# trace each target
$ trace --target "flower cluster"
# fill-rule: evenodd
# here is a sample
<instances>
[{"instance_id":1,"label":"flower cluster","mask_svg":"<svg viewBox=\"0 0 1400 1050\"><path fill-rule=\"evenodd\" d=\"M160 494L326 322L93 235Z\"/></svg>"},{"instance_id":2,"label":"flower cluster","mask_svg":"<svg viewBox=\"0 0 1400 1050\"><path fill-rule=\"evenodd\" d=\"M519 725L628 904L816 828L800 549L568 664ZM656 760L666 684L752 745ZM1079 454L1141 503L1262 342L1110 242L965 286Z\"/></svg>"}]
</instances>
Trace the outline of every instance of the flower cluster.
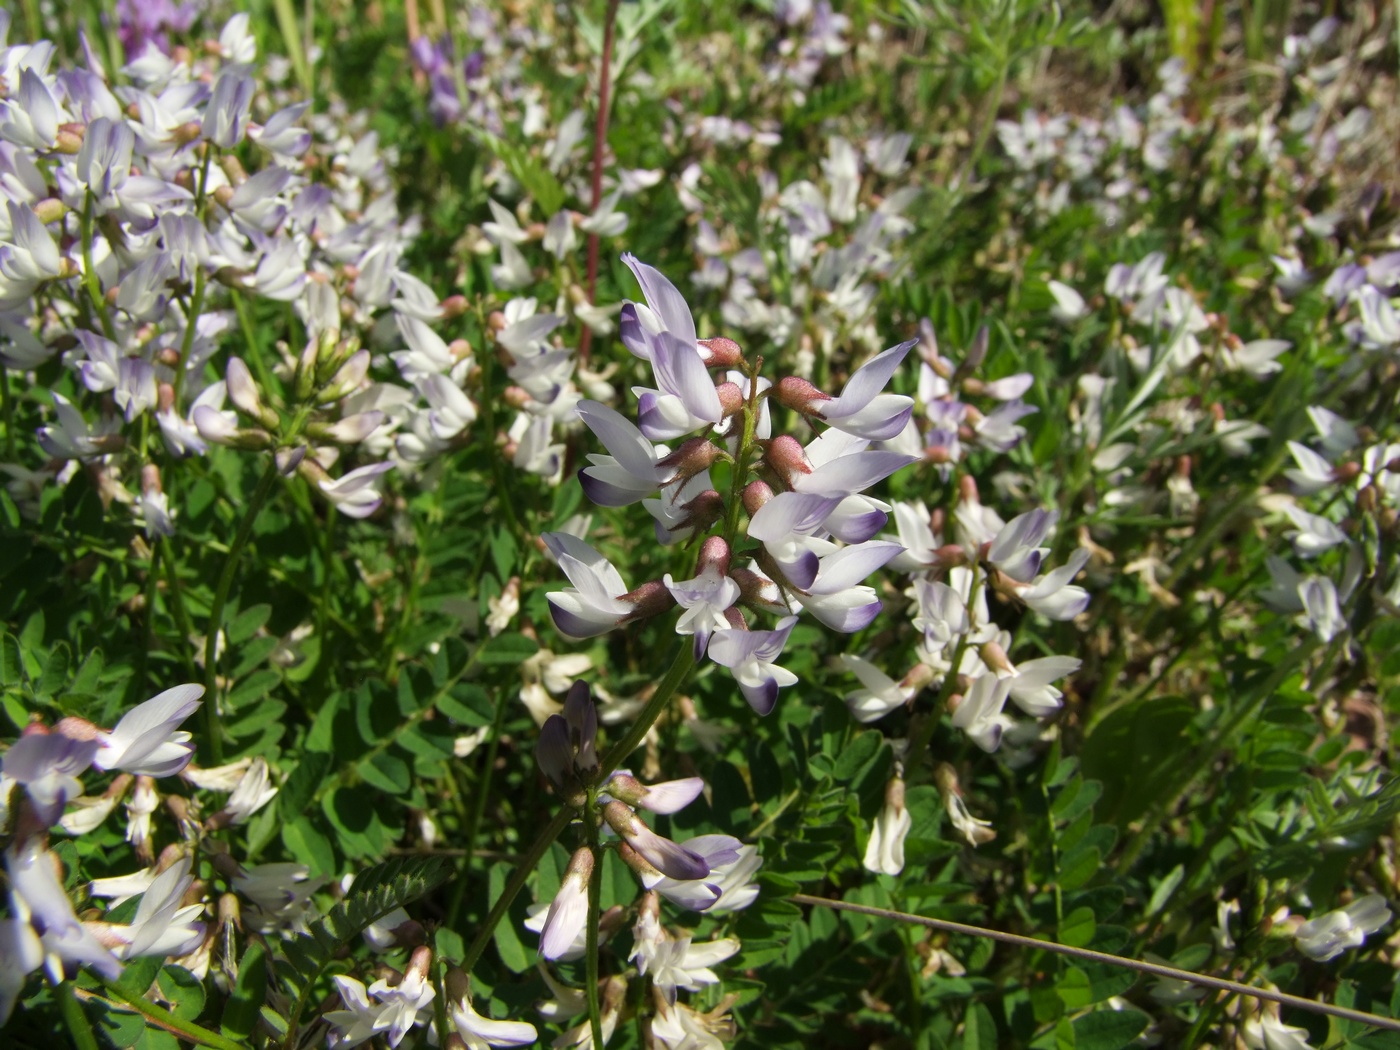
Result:
<instances>
[{"instance_id":1,"label":"flower cluster","mask_svg":"<svg viewBox=\"0 0 1400 1050\"><path fill-rule=\"evenodd\" d=\"M375 134L358 133L344 111L312 116L306 105L266 91L255 78L256 50L246 15L236 15L197 58L184 49L168 55L152 38L133 55L118 86L90 48L79 67L53 72L54 46L47 42L5 48L2 67L11 90L0 116L0 161L8 190L0 236L0 364L50 391L52 408L37 434L48 464L5 463L11 493L22 507L34 509L43 486L84 468L108 501L129 506L151 536L173 533L179 513L165 494L161 473L217 444L275 451L283 473L299 472L344 513L362 518L379 507L377 480L391 465L382 460L331 477L345 450L361 445L381 460L399 430L403 458L416 461L445 447L476 414L460 384L472 365L465 347L450 347L427 327L455 310L399 264L415 228L399 219ZM361 348L382 309L391 310L410 349L399 356L401 386L370 383L371 354ZM289 304L305 337L304 352L274 351L254 320L265 303ZM245 351L211 375L215 356L237 331Z\"/></svg>"},{"instance_id":2,"label":"flower cluster","mask_svg":"<svg viewBox=\"0 0 1400 1050\"><path fill-rule=\"evenodd\" d=\"M593 835L604 830L609 845L637 876L645 891L637 907L630 960L668 1008L676 1006L678 990L696 991L719 980L711 967L737 953L741 945L733 936L697 944L687 932L673 933L661 925L661 898L683 909L717 915L744 909L756 899L758 887L751 881L761 862L755 848L726 835L708 834L677 843L650 830L638 811L672 815L696 799L706 786L698 777L647 785L621 769L602 776L597 749L598 715L585 682L574 682L561 712L550 716L542 726L536 753L538 764L568 804L578 810ZM535 905L526 926L540 935L540 953L547 960L572 960L584 955L588 933L590 883L598 877L599 845L591 843L575 850L551 903ZM602 983L604 1032L618 1021L622 1004L616 976ZM617 906L596 919L599 942L608 939L626 920L621 907ZM584 1012L583 996L564 996L551 1008L550 1016L571 1017Z\"/></svg>"},{"instance_id":3,"label":"flower cluster","mask_svg":"<svg viewBox=\"0 0 1400 1050\"><path fill-rule=\"evenodd\" d=\"M0 920L0 952L7 961L0 982L0 1025L8 1018L28 975L42 966L56 985L68 970L84 966L110 980L121 974L122 961L148 955L185 957L197 952L205 940L204 906L183 904L192 883L190 856L179 851L148 872L133 876L123 896L141 893L140 905L129 923L79 919L64 886L61 863L48 844L50 829L57 825L74 835L95 828L136 783L127 808L131 816L127 837L139 843L149 840L150 815L155 808L154 779L172 776L184 770L194 752L190 734L177 728L198 708L203 689L195 684L174 687L126 713L110 731L72 715L50 727L34 721L0 760L0 827L10 840L3 858L10 885L10 917ZM102 798L83 797L81 776L90 769L119 774ZM93 895L108 895L95 883Z\"/></svg>"},{"instance_id":4,"label":"flower cluster","mask_svg":"<svg viewBox=\"0 0 1400 1050\"><path fill-rule=\"evenodd\" d=\"M620 333L628 350L651 365L657 387L638 387L638 423L595 401L580 402L579 416L609 452L591 455L579 478L589 499L605 507L642 503L652 516L658 543L700 542L696 576L679 582L668 575L630 590L614 567L587 543L565 532L543 537L574 588L548 596L556 625L567 637L586 638L680 605L685 610L675 629L694 638L695 653L730 669L751 706L764 715L773 709L779 688L796 680L777 661L802 609L833 629L850 633L869 625L882 607L873 589L861 581L903 551L897 543L872 539L887 521L887 505L864 492L916 458L871 447L902 432L913 410L911 398L881 392L913 344L905 342L877 355L851 375L841 395L831 396L797 376L771 383L746 361L738 344L724 338L698 339L690 310L681 294L662 274L629 255L623 257L642 285L647 302L624 305ZM805 446L787 434L774 435L769 405L774 402L827 429ZM733 545L744 535L760 544L748 566L733 564ZM715 489L709 469L722 460L731 465L732 482L726 495ZM771 629L754 627L741 610L780 617ZM676 447L654 443L684 438Z\"/></svg>"}]
</instances>

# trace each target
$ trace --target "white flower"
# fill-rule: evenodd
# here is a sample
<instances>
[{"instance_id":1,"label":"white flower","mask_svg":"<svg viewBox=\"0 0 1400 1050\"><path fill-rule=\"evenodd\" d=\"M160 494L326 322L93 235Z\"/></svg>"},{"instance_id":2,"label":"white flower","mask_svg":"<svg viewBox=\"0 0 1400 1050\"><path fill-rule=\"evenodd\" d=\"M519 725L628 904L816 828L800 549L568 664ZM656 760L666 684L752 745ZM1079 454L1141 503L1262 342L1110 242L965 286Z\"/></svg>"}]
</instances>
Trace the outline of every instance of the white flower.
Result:
<instances>
[{"instance_id":1,"label":"white flower","mask_svg":"<svg viewBox=\"0 0 1400 1050\"><path fill-rule=\"evenodd\" d=\"M241 824L274 797L278 792L278 788L269 784L269 772L266 760L260 756L255 758L228 798L223 811L227 821L232 824Z\"/></svg>"},{"instance_id":2,"label":"white flower","mask_svg":"<svg viewBox=\"0 0 1400 1050\"><path fill-rule=\"evenodd\" d=\"M475 1011L468 997L450 1005L449 1019L469 1050L485 1050L489 1047L513 1047L529 1045L537 1040L537 1030L529 1023L497 1020L482 1016Z\"/></svg>"},{"instance_id":3,"label":"white flower","mask_svg":"<svg viewBox=\"0 0 1400 1050\"><path fill-rule=\"evenodd\" d=\"M864 865L868 870L889 875L898 875L904 867L904 841L912 827L912 817L904 804L904 781L896 776L887 786L885 803L874 823L863 861Z\"/></svg>"},{"instance_id":4,"label":"white flower","mask_svg":"<svg viewBox=\"0 0 1400 1050\"><path fill-rule=\"evenodd\" d=\"M1052 317L1061 323L1069 324L1085 316L1088 312L1086 303L1082 295L1074 289L1056 280L1049 280L1046 285L1056 301L1050 312Z\"/></svg>"},{"instance_id":5,"label":"white flower","mask_svg":"<svg viewBox=\"0 0 1400 1050\"><path fill-rule=\"evenodd\" d=\"M110 733L99 736L100 747L92 763L97 769L116 770L154 777L170 776L179 772L187 765L194 750L191 733L175 729L199 707L204 688L196 684L185 684L166 690L127 713Z\"/></svg>"},{"instance_id":6,"label":"white flower","mask_svg":"<svg viewBox=\"0 0 1400 1050\"><path fill-rule=\"evenodd\" d=\"M1332 911L1304 923L1295 934L1297 946L1305 954L1318 961L1328 961L1350 948L1360 946L1367 935L1376 932L1390 920L1392 914L1384 898L1378 894L1370 894L1357 899L1344 908Z\"/></svg>"},{"instance_id":7,"label":"white flower","mask_svg":"<svg viewBox=\"0 0 1400 1050\"><path fill-rule=\"evenodd\" d=\"M1306 1041L1307 1031L1302 1028L1285 1025L1275 1017L1265 1014L1256 1019L1246 1021L1242 1027L1241 1033L1247 1046L1254 1050L1312 1050L1311 1044Z\"/></svg>"}]
</instances>

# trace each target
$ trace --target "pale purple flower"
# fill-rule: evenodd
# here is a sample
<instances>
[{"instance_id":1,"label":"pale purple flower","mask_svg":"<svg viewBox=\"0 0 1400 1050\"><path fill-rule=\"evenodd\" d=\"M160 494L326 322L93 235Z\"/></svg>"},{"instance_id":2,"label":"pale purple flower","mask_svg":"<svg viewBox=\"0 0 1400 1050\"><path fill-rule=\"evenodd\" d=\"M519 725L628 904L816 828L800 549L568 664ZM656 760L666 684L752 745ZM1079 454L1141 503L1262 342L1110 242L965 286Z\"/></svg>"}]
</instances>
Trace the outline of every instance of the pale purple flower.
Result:
<instances>
[{"instance_id":1,"label":"pale purple flower","mask_svg":"<svg viewBox=\"0 0 1400 1050\"><path fill-rule=\"evenodd\" d=\"M1018 591L1017 596L1029 607L1053 620L1072 620L1088 607L1090 596L1086 590L1070 583L1089 560L1089 551L1081 548L1072 553L1065 565L1037 578L1029 587Z\"/></svg>"},{"instance_id":2,"label":"pale purple flower","mask_svg":"<svg viewBox=\"0 0 1400 1050\"><path fill-rule=\"evenodd\" d=\"M711 660L730 669L750 706L762 716L770 713L776 703L779 688L797 683L797 675L775 665L798 618L789 615L778 622L774 630L744 630L732 628L716 632L712 637L708 652Z\"/></svg>"},{"instance_id":3,"label":"pale purple flower","mask_svg":"<svg viewBox=\"0 0 1400 1050\"><path fill-rule=\"evenodd\" d=\"M839 397L815 402L810 410L832 426L847 433L872 440L889 440L901 433L912 413L913 400L906 396L881 392L909 351L917 344L917 340L911 340L888 349L869 360L851 376Z\"/></svg>"},{"instance_id":4,"label":"pale purple flower","mask_svg":"<svg viewBox=\"0 0 1400 1050\"><path fill-rule=\"evenodd\" d=\"M375 484L379 477L394 467L392 462L382 462L361 467L349 472L338 479L321 481L320 488L342 513L354 518L366 518L378 509L383 499Z\"/></svg>"},{"instance_id":5,"label":"pale purple flower","mask_svg":"<svg viewBox=\"0 0 1400 1050\"><path fill-rule=\"evenodd\" d=\"M1376 932L1390 921L1392 913L1384 897L1378 894L1368 894L1357 899L1344 908L1332 911L1304 923L1296 932L1295 939L1300 950L1311 958L1320 961L1329 961L1348 949L1360 946L1368 935Z\"/></svg>"},{"instance_id":6,"label":"pale purple flower","mask_svg":"<svg viewBox=\"0 0 1400 1050\"><path fill-rule=\"evenodd\" d=\"M100 770L118 770L138 775L161 777L175 775L185 768L194 752L191 734L176 728L198 709L205 688L197 684L187 684L174 687L139 705L122 717L110 733L99 735L100 747L93 760L93 765Z\"/></svg>"},{"instance_id":7,"label":"pale purple flower","mask_svg":"<svg viewBox=\"0 0 1400 1050\"><path fill-rule=\"evenodd\" d=\"M238 68L228 68L221 73L216 82L203 118L202 129L203 136L212 143L223 149L233 149L239 144L245 132L255 87L254 81Z\"/></svg>"},{"instance_id":8,"label":"pale purple flower","mask_svg":"<svg viewBox=\"0 0 1400 1050\"><path fill-rule=\"evenodd\" d=\"M82 795L82 786L78 776L92 764L99 745L96 739L75 739L59 731L25 732L5 753L0 769L4 776L24 786L39 820L48 827L58 822L68 801Z\"/></svg>"},{"instance_id":9,"label":"pale purple flower","mask_svg":"<svg viewBox=\"0 0 1400 1050\"><path fill-rule=\"evenodd\" d=\"M635 611L635 605L622 597L629 591L617 570L604 557L585 542L567 533L546 533L542 538L573 585L573 589L547 594L555 626L568 638L581 639L604 633L614 628Z\"/></svg>"},{"instance_id":10,"label":"pale purple flower","mask_svg":"<svg viewBox=\"0 0 1400 1050\"><path fill-rule=\"evenodd\" d=\"M664 448L660 455L638 428L619 413L598 402L586 400L578 404L578 415L612 455L589 454L590 466L580 471L580 482L588 498L601 506L626 506L650 495L675 476L675 468L660 464L665 455Z\"/></svg>"},{"instance_id":11,"label":"pale purple flower","mask_svg":"<svg viewBox=\"0 0 1400 1050\"><path fill-rule=\"evenodd\" d=\"M952 724L966 733L985 752L995 752L999 746L1003 732L1011 725L1011 720L1002 713L1010 694L1011 680L988 673L979 676L954 710L951 717Z\"/></svg>"},{"instance_id":12,"label":"pale purple flower","mask_svg":"<svg viewBox=\"0 0 1400 1050\"><path fill-rule=\"evenodd\" d=\"M79 921L57 875L57 858L42 847L38 838L30 838L26 843L12 845L4 857L10 880L12 909L20 920L30 924L39 935L46 969L51 981L56 984L65 979L65 964L87 965L106 979L115 980L121 971L121 964Z\"/></svg>"},{"instance_id":13,"label":"pale purple flower","mask_svg":"<svg viewBox=\"0 0 1400 1050\"><path fill-rule=\"evenodd\" d=\"M605 820L634 850L654 868L663 874L678 880L703 879L710 871L707 861L697 854L657 834L647 827L625 803L615 800L604 805L602 811Z\"/></svg>"}]
</instances>

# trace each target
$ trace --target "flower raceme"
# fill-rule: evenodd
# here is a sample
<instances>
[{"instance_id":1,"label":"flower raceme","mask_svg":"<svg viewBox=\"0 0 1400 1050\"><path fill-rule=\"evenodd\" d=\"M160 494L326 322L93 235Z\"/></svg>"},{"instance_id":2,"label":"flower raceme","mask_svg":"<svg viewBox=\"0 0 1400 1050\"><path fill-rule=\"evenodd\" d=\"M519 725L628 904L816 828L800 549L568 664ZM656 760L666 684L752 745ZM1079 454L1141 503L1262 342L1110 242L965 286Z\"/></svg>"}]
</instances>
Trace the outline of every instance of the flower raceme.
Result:
<instances>
[{"instance_id":1,"label":"flower raceme","mask_svg":"<svg viewBox=\"0 0 1400 1050\"><path fill-rule=\"evenodd\" d=\"M873 538L887 522L889 506L865 491L920 457L871 447L904 431L914 407L911 397L882 392L915 342L890 347L853 372L839 396L831 396L796 376L767 381L731 339L698 339L693 316L683 296L663 274L628 254L622 259L636 277L647 301L624 303L618 330L632 355L650 364L655 385L633 388L639 399L637 423L597 401L579 401L577 415L607 450L590 456L579 477L586 495L601 506L644 504L661 544L700 540L695 575L679 581L669 574L630 590L613 564L582 539L565 533L548 533L543 540L573 587L548 595L556 627L570 638L586 638L682 606L676 632L693 637L695 652L731 669L749 703L761 714L773 710L779 688L797 680L777 663L802 610L835 630L852 633L870 624L882 606L865 578L904 552L902 545ZM771 435L770 400L827 429L805 445L789 435ZM730 463L731 480L722 494L715 486L710 469L720 462ZM744 538L760 541L751 561L737 564L734 547ZM760 626L759 617L778 617L773 627Z\"/></svg>"}]
</instances>

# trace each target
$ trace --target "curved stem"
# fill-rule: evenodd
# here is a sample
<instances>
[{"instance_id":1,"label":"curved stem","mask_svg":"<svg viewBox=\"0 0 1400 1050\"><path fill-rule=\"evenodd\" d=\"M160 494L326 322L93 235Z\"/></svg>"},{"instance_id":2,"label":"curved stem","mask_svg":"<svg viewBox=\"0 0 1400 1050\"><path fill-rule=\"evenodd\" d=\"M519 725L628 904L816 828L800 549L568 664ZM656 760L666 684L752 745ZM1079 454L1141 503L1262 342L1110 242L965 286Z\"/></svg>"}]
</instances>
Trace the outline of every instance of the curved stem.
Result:
<instances>
[{"instance_id":1,"label":"curved stem","mask_svg":"<svg viewBox=\"0 0 1400 1050\"><path fill-rule=\"evenodd\" d=\"M222 763L223 745L218 719L218 706L216 689L217 675L217 640L222 628L224 610L242 552L249 539L257 517L270 495L278 475L275 458L270 458L266 469L250 501L227 555L216 589L207 627L204 658L205 682L204 710L211 757L215 765Z\"/></svg>"},{"instance_id":2,"label":"curved stem","mask_svg":"<svg viewBox=\"0 0 1400 1050\"><path fill-rule=\"evenodd\" d=\"M603 855L598 844L598 830L591 820L589 826L589 847L593 856L593 866L588 887L585 961L586 965L585 988L590 1028L594 1047L601 1048L605 1045L602 1029L598 987L599 978L598 931Z\"/></svg>"},{"instance_id":3,"label":"curved stem","mask_svg":"<svg viewBox=\"0 0 1400 1050\"><path fill-rule=\"evenodd\" d=\"M477 935L465 953L461 968L469 973L479 959L497 927L530 874L557 837L576 815L572 807L563 807L541 832L519 863L478 931Z\"/></svg>"},{"instance_id":4,"label":"curved stem","mask_svg":"<svg viewBox=\"0 0 1400 1050\"><path fill-rule=\"evenodd\" d=\"M483 768L479 777L463 837L465 852L462 867L459 873L448 915L447 925L449 929L455 928L465 896L475 848L476 838L489 792L498 751L502 725L507 704L503 698L498 698Z\"/></svg>"},{"instance_id":5,"label":"curved stem","mask_svg":"<svg viewBox=\"0 0 1400 1050\"><path fill-rule=\"evenodd\" d=\"M695 662L694 648L689 639L683 638L671 666L656 691L626 735L610 748L602 760L598 776L599 783L605 780L642 742L683 682Z\"/></svg>"},{"instance_id":6,"label":"curved stem","mask_svg":"<svg viewBox=\"0 0 1400 1050\"><path fill-rule=\"evenodd\" d=\"M105 336L109 340L116 342L115 330L94 268L92 247L94 208L94 198L90 188L86 192L80 226L81 250L84 271L83 280Z\"/></svg>"},{"instance_id":7,"label":"curved stem","mask_svg":"<svg viewBox=\"0 0 1400 1050\"><path fill-rule=\"evenodd\" d=\"M461 969L469 972L481 955L499 923L542 856L575 815L573 807L564 806L553 818L522 857L465 954ZM597 781L603 782L643 740L683 682L694 663L693 646L684 638L670 668L651 699L626 735L608 750L602 760Z\"/></svg>"},{"instance_id":8,"label":"curved stem","mask_svg":"<svg viewBox=\"0 0 1400 1050\"><path fill-rule=\"evenodd\" d=\"M795 903L846 911L918 925L931 929L989 939L1019 947L1067 956L1084 961L1109 965L1279 1004L1315 1013L1336 1017L1382 1029L1400 1031L1400 1019L1394 1019L1300 997L1243 983L1196 973L1161 964L1142 961L1097 951L951 921L798 893L788 898Z\"/></svg>"},{"instance_id":9,"label":"curved stem","mask_svg":"<svg viewBox=\"0 0 1400 1050\"><path fill-rule=\"evenodd\" d=\"M596 213L602 198L603 164L609 115L610 98L611 64L616 18L620 0L608 0L604 24L604 38L599 70L599 97L592 158L591 213ZM590 306L595 302L600 243L599 234L591 231L587 244L587 296ZM589 358L593 330L585 324L581 333L578 354L579 360L586 364Z\"/></svg>"}]
</instances>

